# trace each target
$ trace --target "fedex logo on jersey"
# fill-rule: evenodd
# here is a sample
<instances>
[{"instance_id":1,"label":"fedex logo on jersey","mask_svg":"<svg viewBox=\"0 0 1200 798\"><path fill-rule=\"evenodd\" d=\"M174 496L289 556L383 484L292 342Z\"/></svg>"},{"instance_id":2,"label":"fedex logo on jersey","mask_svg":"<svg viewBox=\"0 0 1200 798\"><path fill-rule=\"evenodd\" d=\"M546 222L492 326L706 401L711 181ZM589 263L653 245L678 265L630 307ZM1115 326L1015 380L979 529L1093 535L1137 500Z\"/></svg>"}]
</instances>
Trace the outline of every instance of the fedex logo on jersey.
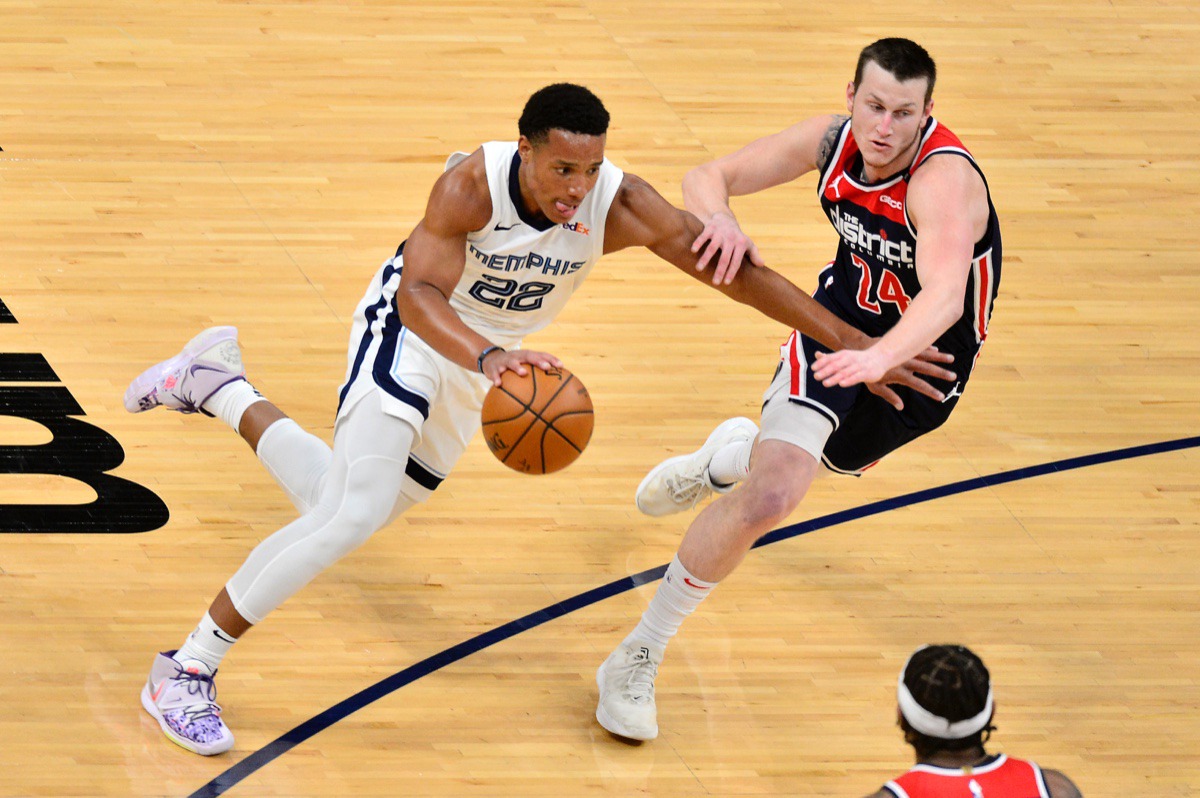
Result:
<instances>
[{"instance_id":1,"label":"fedex logo on jersey","mask_svg":"<svg viewBox=\"0 0 1200 798\"><path fill-rule=\"evenodd\" d=\"M586 236L590 234L590 229L580 222L571 222L569 223L563 223L561 227L569 231L579 233Z\"/></svg>"},{"instance_id":2,"label":"fedex logo on jersey","mask_svg":"<svg viewBox=\"0 0 1200 798\"><path fill-rule=\"evenodd\" d=\"M914 248L908 240L890 240L882 230L878 233L869 231L855 215L841 213L841 206L833 206L829 212L830 220L848 246L856 250L875 257L895 267L914 268Z\"/></svg>"},{"instance_id":3,"label":"fedex logo on jersey","mask_svg":"<svg viewBox=\"0 0 1200 798\"><path fill-rule=\"evenodd\" d=\"M547 275L559 276L572 274L584 266L587 260L571 261L543 256L533 252L526 254L487 254L469 243L469 250L473 256L483 267L503 272L515 272L525 270L535 270Z\"/></svg>"}]
</instances>

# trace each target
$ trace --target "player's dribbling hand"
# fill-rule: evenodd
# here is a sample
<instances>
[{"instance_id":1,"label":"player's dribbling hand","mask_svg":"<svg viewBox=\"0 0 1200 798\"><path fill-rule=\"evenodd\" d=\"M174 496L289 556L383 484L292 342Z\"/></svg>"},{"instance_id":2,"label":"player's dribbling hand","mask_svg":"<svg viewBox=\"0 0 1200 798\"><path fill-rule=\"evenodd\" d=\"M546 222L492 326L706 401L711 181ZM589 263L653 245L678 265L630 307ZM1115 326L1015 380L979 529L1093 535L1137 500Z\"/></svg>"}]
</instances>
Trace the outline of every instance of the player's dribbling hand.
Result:
<instances>
[{"instance_id":1,"label":"player's dribbling hand","mask_svg":"<svg viewBox=\"0 0 1200 798\"><path fill-rule=\"evenodd\" d=\"M563 364L560 359L550 354L538 351L520 349L522 350L505 351L497 350L486 357L483 362L483 373L497 386L501 386L501 375L506 371L512 370L522 377L528 373L527 365L533 366L545 371L562 368Z\"/></svg>"},{"instance_id":2,"label":"player's dribbling hand","mask_svg":"<svg viewBox=\"0 0 1200 798\"><path fill-rule=\"evenodd\" d=\"M703 251L696 265L696 271L703 271L715 255L719 255L715 267L712 281L714 285L731 283L740 267L744 257L748 257L752 264L762 267L766 264L754 243L741 229L735 218L728 214L719 213L712 216L692 245L691 251L695 253Z\"/></svg>"}]
</instances>

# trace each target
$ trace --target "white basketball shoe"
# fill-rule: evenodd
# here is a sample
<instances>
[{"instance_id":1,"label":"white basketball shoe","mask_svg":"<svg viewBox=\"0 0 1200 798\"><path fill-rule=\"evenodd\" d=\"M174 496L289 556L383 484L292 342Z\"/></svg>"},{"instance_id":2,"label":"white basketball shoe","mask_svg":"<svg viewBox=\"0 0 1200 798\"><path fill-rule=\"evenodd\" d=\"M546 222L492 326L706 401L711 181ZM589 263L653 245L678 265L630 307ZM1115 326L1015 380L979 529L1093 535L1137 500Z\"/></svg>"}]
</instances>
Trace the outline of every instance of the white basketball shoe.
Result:
<instances>
[{"instance_id":1,"label":"white basketball shoe","mask_svg":"<svg viewBox=\"0 0 1200 798\"><path fill-rule=\"evenodd\" d=\"M635 740L652 740L658 736L654 682L664 654L640 644L627 645L623 642L598 668L596 678L599 689L599 700L596 712L597 721L608 731L619 736Z\"/></svg>"},{"instance_id":2,"label":"white basketball shoe","mask_svg":"<svg viewBox=\"0 0 1200 798\"><path fill-rule=\"evenodd\" d=\"M207 412L202 409L203 403L225 385L246 377L234 326L208 328L190 341L179 354L148 369L131 382L124 396L124 407L131 413L141 412L161 406L184 413Z\"/></svg>"},{"instance_id":3,"label":"white basketball shoe","mask_svg":"<svg viewBox=\"0 0 1200 798\"><path fill-rule=\"evenodd\" d=\"M221 718L221 707L216 703L215 672L199 661L179 662L172 658L174 651L160 653L156 657L146 684L141 691L141 702L145 710L157 720L164 734L173 742L190 751L207 756L223 753L234 745L234 737Z\"/></svg>"},{"instance_id":4,"label":"white basketball shoe","mask_svg":"<svg viewBox=\"0 0 1200 798\"><path fill-rule=\"evenodd\" d=\"M750 441L758 434L758 426L748 418L736 417L723 422L714 429L701 448L692 453L669 458L650 471L638 487L636 494L636 504L643 514L657 517L690 510L714 492L729 493L735 485L719 486L714 484L708 474L708 467L714 455L728 444Z\"/></svg>"}]
</instances>

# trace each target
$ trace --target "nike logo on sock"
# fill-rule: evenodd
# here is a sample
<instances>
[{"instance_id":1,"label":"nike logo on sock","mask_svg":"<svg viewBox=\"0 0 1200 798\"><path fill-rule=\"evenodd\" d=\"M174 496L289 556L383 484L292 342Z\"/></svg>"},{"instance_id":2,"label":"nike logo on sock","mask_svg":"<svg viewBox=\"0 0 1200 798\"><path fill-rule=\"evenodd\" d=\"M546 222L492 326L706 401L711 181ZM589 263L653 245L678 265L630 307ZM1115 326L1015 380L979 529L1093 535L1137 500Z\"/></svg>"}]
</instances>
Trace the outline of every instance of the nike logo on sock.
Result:
<instances>
[{"instance_id":1,"label":"nike logo on sock","mask_svg":"<svg viewBox=\"0 0 1200 798\"><path fill-rule=\"evenodd\" d=\"M684 576L684 581L687 585L698 589L705 590L712 589L708 586L704 586L697 584L693 582L688 578Z\"/></svg>"},{"instance_id":2,"label":"nike logo on sock","mask_svg":"<svg viewBox=\"0 0 1200 798\"><path fill-rule=\"evenodd\" d=\"M236 638L232 638L225 635L219 630L214 629L213 632L214 636L220 640L227 643L232 644L237 642Z\"/></svg>"}]
</instances>

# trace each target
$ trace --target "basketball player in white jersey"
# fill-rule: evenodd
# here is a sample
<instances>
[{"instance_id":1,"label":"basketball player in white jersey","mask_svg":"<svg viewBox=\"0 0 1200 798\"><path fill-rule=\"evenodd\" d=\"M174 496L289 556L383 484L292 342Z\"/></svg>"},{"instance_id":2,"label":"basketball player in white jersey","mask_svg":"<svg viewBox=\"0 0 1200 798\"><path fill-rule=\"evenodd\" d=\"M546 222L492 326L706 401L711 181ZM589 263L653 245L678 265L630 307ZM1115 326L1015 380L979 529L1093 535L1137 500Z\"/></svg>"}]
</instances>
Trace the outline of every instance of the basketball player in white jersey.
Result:
<instances>
[{"instance_id":1,"label":"basketball player in white jersey","mask_svg":"<svg viewBox=\"0 0 1200 798\"><path fill-rule=\"evenodd\" d=\"M300 517L261 542L223 588L181 648L157 655L141 699L171 741L202 755L218 754L233 746L233 736L222 720L213 678L225 654L238 638L321 572L403 512L422 501L445 479L480 425L482 398L504 371L562 366L554 355L521 348L522 337L548 325L602 254L641 245L702 281L690 245L703 227L696 218L671 206L644 181L623 173L603 156L609 114L592 92L572 84L555 84L532 95L519 121L520 141L486 143L469 155L455 154L431 192L424 218L376 274L355 314L345 382L341 389L332 450L261 397L246 381L234 327L216 327L199 334L178 355L147 370L130 385L124 401L131 413L158 407L219 417L240 433L299 510ZM835 347L862 347L871 340L822 309L807 295L768 269L754 268L719 290ZM933 391L916 373L940 375L936 354L927 353L889 374L875 389L893 398L888 382Z\"/></svg>"}]
</instances>

